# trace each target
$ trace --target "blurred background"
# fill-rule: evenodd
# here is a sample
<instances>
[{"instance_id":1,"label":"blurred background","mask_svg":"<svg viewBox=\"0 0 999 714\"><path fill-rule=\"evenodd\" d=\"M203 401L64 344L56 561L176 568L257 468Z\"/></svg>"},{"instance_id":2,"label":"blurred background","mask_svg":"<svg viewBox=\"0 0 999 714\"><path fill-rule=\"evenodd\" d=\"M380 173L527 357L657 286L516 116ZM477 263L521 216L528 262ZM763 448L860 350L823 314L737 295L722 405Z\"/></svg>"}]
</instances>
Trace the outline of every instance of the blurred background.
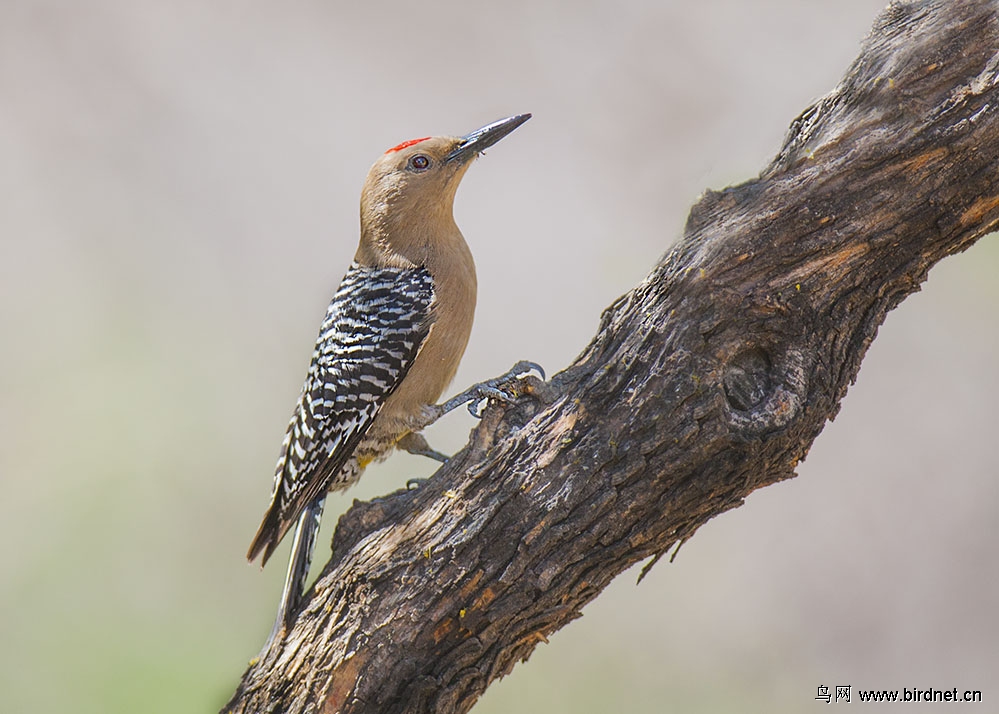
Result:
<instances>
[{"instance_id":1,"label":"blurred background","mask_svg":"<svg viewBox=\"0 0 999 714\"><path fill-rule=\"evenodd\" d=\"M455 388L501 373L518 359L533 359L553 373L568 364L594 334L601 309L638 282L677 236L697 195L754 177L777 150L790 120L840 79L885 0L490 3L199 2L0 0L0 543L0 712L216 712L269 632L283 576L287 543L264 572L243 556L267 504L274 462L327 302L355 250L359 188L370 163L386 148L418 135L465 132L510 114L531 111L535 118L477 163L460 189L455 212L479 264L480 299L475 330ZM990 237L934 269L924 289L891 313L836 421L825 428L795 480L754 493L744 507L715 520L636 588L638 567L623 575L572 624L485 694L476 713L798 712L814 704L818 685L980 689L995 702L999 651L999 486L995 452L999 341L999 244ZM321 550L350 500L384 494L433 469L427 460L402 454L375 468L347 495L329 499ZM437 449L459 449L474 422L456 412L429 433Z\"/></svg>"}]
</instances>

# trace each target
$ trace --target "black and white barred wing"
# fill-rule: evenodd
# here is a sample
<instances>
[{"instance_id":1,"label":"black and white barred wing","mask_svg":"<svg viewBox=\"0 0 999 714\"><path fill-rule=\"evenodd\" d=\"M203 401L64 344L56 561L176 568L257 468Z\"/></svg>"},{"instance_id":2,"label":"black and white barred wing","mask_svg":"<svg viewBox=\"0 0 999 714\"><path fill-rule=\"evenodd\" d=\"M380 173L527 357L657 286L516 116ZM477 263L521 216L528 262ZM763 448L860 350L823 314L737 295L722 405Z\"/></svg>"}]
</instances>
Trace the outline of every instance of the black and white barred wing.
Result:
<instances>
[{"instance_id":1,"label":"black and white barred wing","mask_svg":"<svg viewBox=\"0 0 999 714\"><path fill-rule=\"evenodd\" d=\"M262 552L264 563L308 504L327 492L342 467L353 453L388 397L399 386L429 334L434 293L432 278L426 268L369 268L353 263L346 274L329 307L319 335L306 382L288 428L276 470L271 505L251 545L247 558L252 561Z\"/></svg>"}]
</instances>

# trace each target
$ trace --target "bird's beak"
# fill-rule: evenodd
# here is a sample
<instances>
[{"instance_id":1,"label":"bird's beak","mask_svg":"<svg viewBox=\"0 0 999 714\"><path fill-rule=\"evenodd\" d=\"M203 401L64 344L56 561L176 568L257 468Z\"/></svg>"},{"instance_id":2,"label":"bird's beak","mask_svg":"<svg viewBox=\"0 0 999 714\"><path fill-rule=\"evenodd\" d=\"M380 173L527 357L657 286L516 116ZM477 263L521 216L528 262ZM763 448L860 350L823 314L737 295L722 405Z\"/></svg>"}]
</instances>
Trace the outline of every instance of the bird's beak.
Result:
<instances>
[{"instance_id":1,"label":"bird's beak","mask_svg":"<svg viewBox=\"0 0 999 714\"><path fill-rule=\"evenodd\" d=\"M469 160L479 153L492 146L525 122L533 116L529 112L500 120L474 131L462 137L459 143L444 159L445 163L457 160L462 162Z\"/></svg>"}]
</instances>

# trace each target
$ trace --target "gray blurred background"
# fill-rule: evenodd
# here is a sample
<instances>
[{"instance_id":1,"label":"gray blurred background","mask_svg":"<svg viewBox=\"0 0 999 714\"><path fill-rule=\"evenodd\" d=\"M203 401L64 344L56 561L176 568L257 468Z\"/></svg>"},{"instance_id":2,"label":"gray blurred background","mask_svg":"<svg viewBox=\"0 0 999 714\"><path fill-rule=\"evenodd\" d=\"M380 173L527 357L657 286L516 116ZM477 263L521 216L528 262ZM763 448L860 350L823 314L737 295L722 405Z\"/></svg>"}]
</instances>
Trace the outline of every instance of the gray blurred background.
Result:
<instances>
[{"instance_id":1,"label":"gray blurred background","mask_svg":"<svg viewBox=\"0 0 999 714\"><path fill-rule=\"evenodd\" d=\"M0 543L0 708L1 712L215 712L269 632L288 544L263 573L242 557L267 504L274 461L327 302L355 249L359 188L370 163L389 146L419 135L463 132L504 116L530 110L535 118L473 166L458 196L456 215L479 263L480 297L476 327L455 388L498 374L520 358L536 360L553 372L567 365L594 333L601 309L638 282L677 236L698 193L751 178L771 159L793 117L837 83L885 0L483 3L191 2L0 0ZM637 568L623 575L572 624L486 693L476 713L798 712L814 705L817 685L984 689L988 710L999 697L996 435L999 245L991 237L934 269L926 287L890 315L838 417L819 437L798 479L755 493L742 508L707 524L670 565L664 561L636 588ZM373 469L350 494L329 499L323 551L335 520L354 498L371 498L431 472L432 463L403 453ZM474 422L457 412L429 433L438 449L459 449Z\"/></svg>"}]
</instances>

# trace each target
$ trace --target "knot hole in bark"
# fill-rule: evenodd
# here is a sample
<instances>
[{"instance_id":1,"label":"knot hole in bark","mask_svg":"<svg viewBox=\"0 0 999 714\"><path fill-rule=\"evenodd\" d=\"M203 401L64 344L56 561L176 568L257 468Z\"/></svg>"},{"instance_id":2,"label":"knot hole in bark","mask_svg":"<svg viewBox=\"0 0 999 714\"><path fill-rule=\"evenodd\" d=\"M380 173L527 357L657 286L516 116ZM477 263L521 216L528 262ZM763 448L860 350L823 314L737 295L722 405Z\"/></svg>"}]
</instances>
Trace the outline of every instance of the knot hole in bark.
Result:
<instances>
[{"instance_id":1,"label":"knot hole in bark","mask_svg":"<svg viewBox=\"0 0 999 714\"><path fill-rule=\"evenodd\" d=\"M803 354L797 350L790 350L777 357L771 350L760 346L754 346L736 353L724 368L723 384L729 424L748 438L752 438L784 428L798 415L805 396L806 385Z\"/></svg>"}]
</instances>

